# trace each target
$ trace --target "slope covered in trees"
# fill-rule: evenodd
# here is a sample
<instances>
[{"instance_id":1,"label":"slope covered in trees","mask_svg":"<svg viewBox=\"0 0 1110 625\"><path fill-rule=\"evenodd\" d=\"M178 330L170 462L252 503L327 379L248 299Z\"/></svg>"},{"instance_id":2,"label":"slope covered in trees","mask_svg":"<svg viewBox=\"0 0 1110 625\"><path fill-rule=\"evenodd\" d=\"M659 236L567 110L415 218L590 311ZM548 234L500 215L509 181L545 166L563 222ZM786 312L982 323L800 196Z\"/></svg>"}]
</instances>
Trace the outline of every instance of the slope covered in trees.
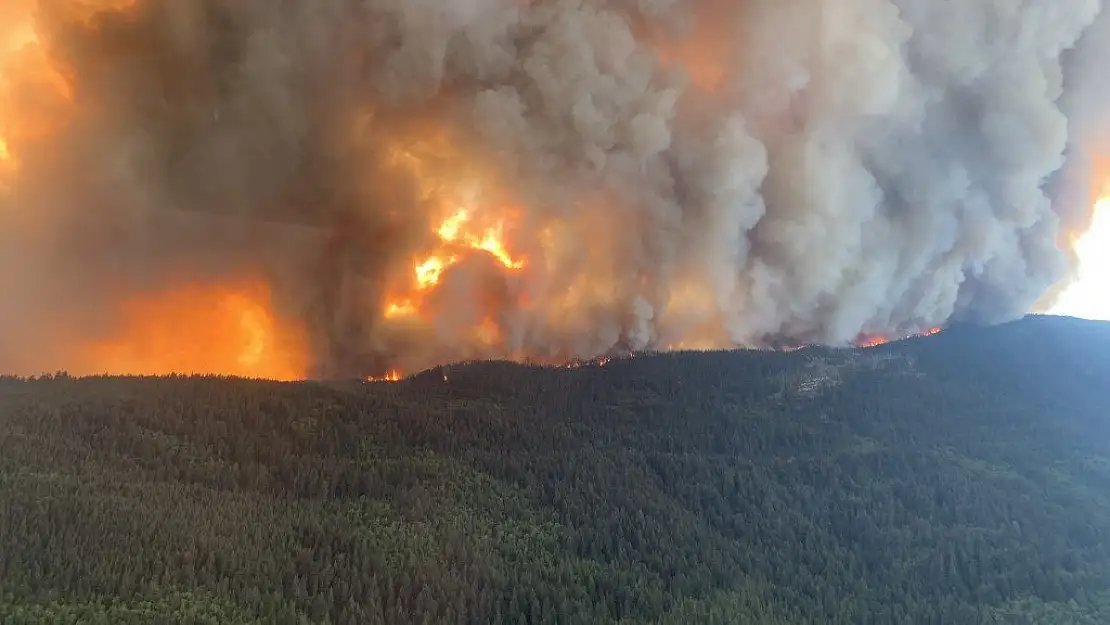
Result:
<instances>
[{"instance_id":1,"label":"slope covered in trees","mask_svg":"<svg viewBox=\"0 0 1110 625\"><path fill-rule=\"evenodd\" d=\"M1110 325L1058 318L1032 318L994 328L964 328L867 350L808 349L789 353L733 352L654 355L571 369L541 369L503 363L477 363L430 371L399 384L281 384L198 377L148 379L44 377L0 380L0 623L567 623L792 625L1110 623Z\"/></svg>"}]
</instances>

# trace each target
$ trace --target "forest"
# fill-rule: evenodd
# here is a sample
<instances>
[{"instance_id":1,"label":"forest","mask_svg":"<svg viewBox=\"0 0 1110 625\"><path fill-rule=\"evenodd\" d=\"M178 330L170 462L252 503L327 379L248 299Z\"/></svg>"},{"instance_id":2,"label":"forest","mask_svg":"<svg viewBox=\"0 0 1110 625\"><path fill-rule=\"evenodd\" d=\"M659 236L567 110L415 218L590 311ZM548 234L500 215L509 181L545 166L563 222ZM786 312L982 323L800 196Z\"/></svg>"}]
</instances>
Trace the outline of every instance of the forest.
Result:
<instances>
[{"instance_id":1,"label":"forest","mask_svg":"<svg viewBox=\"0 0 1110 625\"><path fill-rule=\"evenodd\" d=\"M562 369L483 361L437 368L396 383L332 382L277 383L215 377L77 378L61 373L30 378L0 377L0 623L354 624L889 625L1079 625L1110 623L1110 324L1055 317L1031 317L994 327L958 326L937 334L866 349L808 348L790 352L733 351L648 354Z\"/></svg>"}]
</instances>

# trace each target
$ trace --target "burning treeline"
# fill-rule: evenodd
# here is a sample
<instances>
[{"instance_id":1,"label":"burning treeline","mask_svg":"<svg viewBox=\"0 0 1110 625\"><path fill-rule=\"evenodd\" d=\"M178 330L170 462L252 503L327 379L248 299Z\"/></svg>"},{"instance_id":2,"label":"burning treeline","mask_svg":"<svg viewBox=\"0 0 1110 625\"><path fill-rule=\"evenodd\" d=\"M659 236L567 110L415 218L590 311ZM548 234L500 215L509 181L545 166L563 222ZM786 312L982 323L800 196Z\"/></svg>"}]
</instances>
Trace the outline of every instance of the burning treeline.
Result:
<instances>
[{"instance_id":1,"label":"burning treeline","mask_svg":"<svg viewBox=\"0 0 1110 625\"><path fill-rule=\"evenodd\" d=\"M19 372L206 372L282 378L328 375L379 375L472 358L513 358L562 362L646 349L859 342L923 332L954 320L991 323L1025 313L1070 273L1068 242L1089 220L1087 156L1100 147L1104 82L1094 71L1110 38L1110 23L1094 0L1013 3L972 0L940 6L931 0L455 0L6 0L0 14L0 370Z\"/></svg>"}]
</instances>

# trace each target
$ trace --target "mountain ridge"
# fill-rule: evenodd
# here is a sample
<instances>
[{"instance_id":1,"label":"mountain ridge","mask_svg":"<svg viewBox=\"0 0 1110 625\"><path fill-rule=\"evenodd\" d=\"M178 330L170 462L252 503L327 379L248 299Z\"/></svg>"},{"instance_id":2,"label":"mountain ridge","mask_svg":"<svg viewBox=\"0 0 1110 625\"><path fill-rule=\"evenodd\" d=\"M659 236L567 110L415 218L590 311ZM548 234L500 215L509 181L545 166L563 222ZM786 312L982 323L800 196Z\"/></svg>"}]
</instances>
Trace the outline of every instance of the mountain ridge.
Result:
<instances>
[{"instance_id":1,"label":"mountain ridge","mask_svg":"<svg viewBox=\"0 0 1110 625\"><path fill-rule=\"evenodd\" d=\"M755 623L768 625L918 623L1105 623L1110 616L1110 398L1110 324L1037 316L995 327L965 327L867 349L809 348L792 352L739 351L648 355L571 369L488 362L431 370L394 384L275 383L207 377L5 379L0 386L0 602L0 619L20 623L89 622L336 623Z\"/></svg>"}]
</instances>

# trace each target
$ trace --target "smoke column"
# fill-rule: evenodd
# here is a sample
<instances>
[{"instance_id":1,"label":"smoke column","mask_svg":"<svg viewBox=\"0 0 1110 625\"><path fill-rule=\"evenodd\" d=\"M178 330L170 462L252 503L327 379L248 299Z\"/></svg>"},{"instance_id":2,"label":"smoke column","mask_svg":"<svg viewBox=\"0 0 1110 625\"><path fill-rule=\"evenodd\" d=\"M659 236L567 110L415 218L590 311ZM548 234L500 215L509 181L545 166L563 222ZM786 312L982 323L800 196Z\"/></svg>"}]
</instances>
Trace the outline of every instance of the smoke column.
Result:
<instances>
[{"instance_id":1,"label":"smoke column","mask_svg":"<svg viewBox=\"0 0 1110 625\"><path fill-rule=\"evenodd\" d=\"M1051 299L1074 265L1068 242L1090 222L1092 173L1106 139L1108 84L1098 73L1110 49L1110 21L1100 0L837 0L152 0L7 0L1 10L0 83L0 371L98 368L82 346L124 335L137 318L175 314L192 327L216 308L203 299L214 288L262 293L257 330L284 333L300 375L363 375L472 358L583 359L622 350L769 345L784 341L846 344L868 335L904 335L954 321L992 323L1014 318ZM210 354L222 339L182 327L180 341L201 341Z\"/></svg>"}]
</instances>

